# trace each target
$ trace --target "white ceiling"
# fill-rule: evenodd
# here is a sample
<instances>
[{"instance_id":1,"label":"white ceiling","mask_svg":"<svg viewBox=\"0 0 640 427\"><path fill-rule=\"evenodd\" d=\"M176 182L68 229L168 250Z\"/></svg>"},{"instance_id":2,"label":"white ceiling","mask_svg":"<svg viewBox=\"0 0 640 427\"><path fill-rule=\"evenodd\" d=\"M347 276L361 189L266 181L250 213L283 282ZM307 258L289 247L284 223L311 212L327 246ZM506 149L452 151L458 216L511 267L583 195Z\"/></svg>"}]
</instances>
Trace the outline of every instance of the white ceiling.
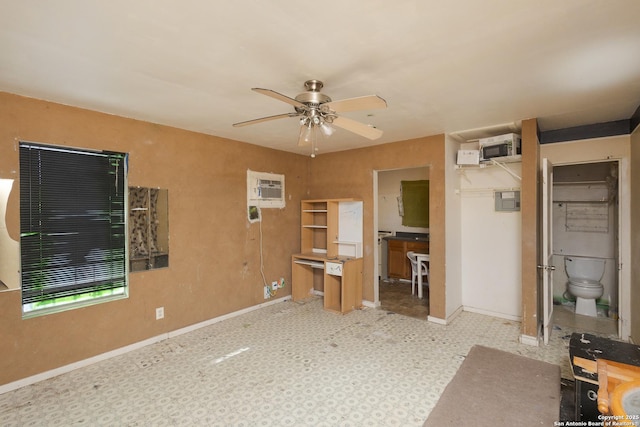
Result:
<instances>
[{"instance_id":1,"label":"white ceiling","mask_svg":"<svg viewBox=\"0 0 640 427\"><path fill-rule=\"evenodd\" d=\"M269 88L293 98L304 90L303 81L316 78L325 82L323 92L335 100L377 93L388 102L387 110L345 113L346 117L368 123L384 131L383 137L373 142L339 128L331 138L320 142L320 153L360 147L442 133L452 133L538 117L541 131L630 118L640 103L640 0L326 0L319 2L284 0L133 0L0 0L0 90L293 152L307 153L309 148L297 148L298 120L292 117L239 128L231 127L236 122L293 111L290 105L249 90L253 87Z\"/></svg>"}]
</instances>

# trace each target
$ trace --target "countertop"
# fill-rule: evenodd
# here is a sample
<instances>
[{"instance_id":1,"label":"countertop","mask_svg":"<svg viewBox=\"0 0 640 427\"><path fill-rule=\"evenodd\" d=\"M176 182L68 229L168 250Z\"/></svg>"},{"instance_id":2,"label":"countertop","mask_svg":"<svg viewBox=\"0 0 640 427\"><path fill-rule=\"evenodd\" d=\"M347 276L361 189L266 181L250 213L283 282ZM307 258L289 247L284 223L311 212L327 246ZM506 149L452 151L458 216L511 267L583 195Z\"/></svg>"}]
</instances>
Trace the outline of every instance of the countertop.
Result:
<instances>
[{"instance_id":1,"label":"countertop","mask_svg":"<svg viewBox=\"0 0 640 427\"><path fill-rule=\"evenodd\" d=\"M397 232L395 236L387 236L382 239L386 240L407 241L429 242L429 234L421 233L413 233Z\"/></svg>"}]
</instances>

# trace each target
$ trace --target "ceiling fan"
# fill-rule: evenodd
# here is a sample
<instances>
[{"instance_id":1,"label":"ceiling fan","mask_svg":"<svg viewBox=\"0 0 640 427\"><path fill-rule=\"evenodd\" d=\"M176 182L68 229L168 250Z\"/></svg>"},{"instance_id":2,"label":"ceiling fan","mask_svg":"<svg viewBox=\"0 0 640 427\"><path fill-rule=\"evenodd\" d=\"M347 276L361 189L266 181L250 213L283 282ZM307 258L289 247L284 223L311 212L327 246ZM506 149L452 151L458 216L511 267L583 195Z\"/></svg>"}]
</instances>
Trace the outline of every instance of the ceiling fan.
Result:
<instances>
[{"instance_id":1,"label":"ceiling fan","mask_svg":"<svg viewBox=\"0 0 640 427\"><path fill-rule=\"evenodd\" d=\"M372 140L378 139L384 133L375 127L341 116L337 113L364 110L382 109L387 107L386 101L377 95L371 95L334 101L328 96L320 92L324 83L316 79L306 81L304 84L306 91L299 94L294 99L269 89L257 88L251 88L254 91L287 103L293 106L295 111L236 123L232 126L239 127L289 117L300 117L300 131L298 145L302 146L311 144L312 148L311 157L315 157L317 149L317 132L318 128L328 138L334 131L331 124Z\"/></svg>"}]
</instances>

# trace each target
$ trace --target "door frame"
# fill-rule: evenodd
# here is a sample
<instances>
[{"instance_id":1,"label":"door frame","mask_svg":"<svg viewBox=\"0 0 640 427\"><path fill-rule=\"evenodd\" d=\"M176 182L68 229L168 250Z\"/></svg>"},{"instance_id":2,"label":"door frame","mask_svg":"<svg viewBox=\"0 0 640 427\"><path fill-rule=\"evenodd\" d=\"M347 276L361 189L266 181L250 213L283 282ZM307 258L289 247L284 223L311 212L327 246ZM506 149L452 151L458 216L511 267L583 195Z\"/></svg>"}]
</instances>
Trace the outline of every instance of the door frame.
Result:
<instances>
[{"instance_id":1,"label":"door frame","mask_svg":"<svg viewBox=\"0 0 640 427\"><path fill-rule=\"evenodd\" d=\"M376 248L373 252L374 267L373 282L374 296L373 307L380 307L381 303L379 295L379 278L381 273L378 268L379 262L379 256L377 248L378 237L379 209L379 202L378 198L379 186L379 173L390 172L402 170L417 169L427 169L431 175L431 165L427 164L422 165L410 166L395 168L377 169L373 169L372 179L373 187L373 232L372 247ZM432 203L431 195L430 198L430 207ZM429 301L431 313L431 305L432 301Z\"/></svg>"},{"instance_id":2,"label":"door frame","mask_svg":"<svg viewBox=\"0 0 640 427\"><path fill-rule=\"evenodd\" d=\"M618 237L617 246L618 275L617 279L618 285L618 318L617 331L619 339L628 340L630 336L630 321L631 307L630 303L631 283L631 272L630 237L628 233L622 233L622 230L630 230L630 224L630 179L629 163L627 158L610 158L585 159L577 162L554 162L552 167L609 162L618 162L618 182L617 191L618 195L617 230ZM544 340L544 318L540 316L540 331ZM544 304L540 304L540 313L544 315ZM543 245L544 238L539 241ZM553 179L549 184L553 186ZM545 231L543 226L541 233Z\"/></svg>"},{"instance_id":3,"label":"door frame","mask_svg":"<svg viewBox=\"0 0 640 427\"><path fill-rule=\"evenodd\" d=\"M556 267L552 265L553 253L553 165L548 158L542 158L542 196L541 200L542 208L542 237L541 242L542 246L541 255L541 260L542 264L537 266L542 277L541 283L542 289L541 296L542 294L542 333L544 345L548 345L553 327L553 273Z\"/></svg>"}]
</instances>

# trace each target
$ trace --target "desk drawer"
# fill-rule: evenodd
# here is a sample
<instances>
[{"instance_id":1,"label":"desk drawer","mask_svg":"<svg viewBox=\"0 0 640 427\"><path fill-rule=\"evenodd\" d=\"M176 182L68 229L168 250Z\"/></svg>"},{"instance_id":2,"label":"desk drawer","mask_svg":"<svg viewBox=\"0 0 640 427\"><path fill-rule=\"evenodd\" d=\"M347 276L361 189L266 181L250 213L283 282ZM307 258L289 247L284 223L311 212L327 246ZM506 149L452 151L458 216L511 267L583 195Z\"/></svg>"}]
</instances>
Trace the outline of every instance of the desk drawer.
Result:
<instances>
[{"instance_id":1,"label":"desk drawer","mask_svg":"<svg viewBox=\"0 0 640 427\"><path fill-rule=\"evenodd\" d=\"M335 276L342 276L343 274L343 263L327 262L325 264L325 270L327 274Z\"/></svg>"}]
</instances>

